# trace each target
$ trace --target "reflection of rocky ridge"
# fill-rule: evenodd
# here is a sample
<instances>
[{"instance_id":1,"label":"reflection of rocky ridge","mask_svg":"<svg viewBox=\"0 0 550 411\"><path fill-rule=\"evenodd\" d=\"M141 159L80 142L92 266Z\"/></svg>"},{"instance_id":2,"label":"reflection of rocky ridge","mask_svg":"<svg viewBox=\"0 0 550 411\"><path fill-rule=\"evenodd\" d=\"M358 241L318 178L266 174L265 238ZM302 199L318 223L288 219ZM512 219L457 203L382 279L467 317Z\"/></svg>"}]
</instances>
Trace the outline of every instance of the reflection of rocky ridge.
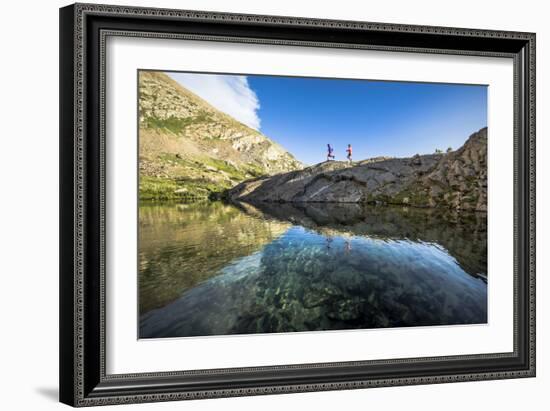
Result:
<instances>
[{"instance_id":1,"label":"reflection of rocky ridge","mask_svg":"<svg viewBox=\"0 0 550 411\"><path fill-rule=\"evenodd\" d=\"M396 240L406 239L439 244L455 257L465 271L473 275L487 276L487 217L485 213L475 212L455 212L451 210L431 209L422 209L411 207L385 206L372 206L359 204L315 203L300 204L292 203L258 203L254 206L259 210L282 221L286 221L314 230L323 235L362 236ZM246 204L247 212L251 212L252 206Z\"/></svg>"},{"instance_id":2,"label":"reflection of rocky ridge","mask_svg":"<svg viewBox=\"0 0 550 411\"><path fill-rule=\"evenodd\" d=\"M379 161L363 161L350 166L343 162L326 162L300 170L246 181L229 190L229 197L235 200L251 202L310 202L368 203L378 202L426 207L443 207L458 210L471 210L486 211L487 199L487 127L471 135L461 149L445 154L419 155L409 158L383 159Z\"/></svg>"}]
</instances>

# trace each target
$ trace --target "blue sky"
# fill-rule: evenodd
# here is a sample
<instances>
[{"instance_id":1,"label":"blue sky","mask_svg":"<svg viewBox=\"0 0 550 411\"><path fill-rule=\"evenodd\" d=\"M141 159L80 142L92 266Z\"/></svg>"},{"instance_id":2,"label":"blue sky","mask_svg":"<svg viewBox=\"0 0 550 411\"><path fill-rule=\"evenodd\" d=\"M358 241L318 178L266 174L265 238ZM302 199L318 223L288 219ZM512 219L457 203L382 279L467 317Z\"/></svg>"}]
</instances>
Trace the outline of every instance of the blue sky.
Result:
<instances>
[{"instance_id":1,"label":"blue sky","mask_svg":"<svg viewBox=\"0 0 550 411\"><path fill-rule=\"evenodd\" d=\"M326 160L326 144L330 143L334 147L337 160L344 160L347 144L352 144L354 151L354 161L379 155L401 157L434 152L436 148L444 150L448 147L455 149L461 146L472 133L487 125L487 87L476 85L458 85L423 83L327 79L265 76L247 76L177 73L167 73L172 77L221 110L259 131L280 144L298 159L306 164L314 164Z\"/></svg>"}]
</instances>

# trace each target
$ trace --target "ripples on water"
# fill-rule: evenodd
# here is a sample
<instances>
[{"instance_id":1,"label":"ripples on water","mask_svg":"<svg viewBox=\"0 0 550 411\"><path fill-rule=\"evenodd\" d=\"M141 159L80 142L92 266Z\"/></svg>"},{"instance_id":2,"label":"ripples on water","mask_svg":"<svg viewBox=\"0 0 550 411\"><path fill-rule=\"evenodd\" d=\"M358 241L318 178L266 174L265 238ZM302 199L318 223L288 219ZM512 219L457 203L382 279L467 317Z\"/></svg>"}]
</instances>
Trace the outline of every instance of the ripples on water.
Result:
<instances>
[{"instance_id":1,"label":"ripples on water","mask_svg":"<svg viewBox=\"0 0 550 411\"><path fill-rule=\"evenodd\" d=\"M140 205L140 272L139 276L140 338L148 338L393 327L485 323L487 319L487 251L486 215L478 213L466 214L396 207L376 207L353 204L323 204L293 205L288 204L232 205L214 202L209 203L150 205Z\"/></svg>"}]
</instances>

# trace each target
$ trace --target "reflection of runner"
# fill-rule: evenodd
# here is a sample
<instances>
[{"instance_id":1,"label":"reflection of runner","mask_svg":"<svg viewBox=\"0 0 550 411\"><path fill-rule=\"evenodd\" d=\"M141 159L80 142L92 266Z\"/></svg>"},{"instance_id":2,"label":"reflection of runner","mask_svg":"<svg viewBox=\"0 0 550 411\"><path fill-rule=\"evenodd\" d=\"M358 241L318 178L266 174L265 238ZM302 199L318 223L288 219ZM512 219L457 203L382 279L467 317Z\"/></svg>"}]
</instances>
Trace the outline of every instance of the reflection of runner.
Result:
<instances>
[{"instance_id":1,"label":"reflection of runner","mask_svg":"<svg viewBox=\"0 0 550 411\"><path fill-rule=\"evenodd\" d=\"M330 144L327 144L327 161L330 161L331 157L334 161L335 157L333 153L334 149L332 148Z\"/></svg>"},{"instance_id":2,"label":"reflection of runner","mask_svg":"<svg viewBox=\"0 0 550 411\"><path fill-rule=\"evenodd\" d=\"M348 144L348 148L346 150L347 154L347 158L350 163L352 162L352 148L351 144Z\"/></svg>"},{"instance_id":3,"label":"reflection of runner","mask_svg":"<svg viewBox=\"0 0 550 411\"><path fill-rule=\"evenodd\" d=\"M331 244L333 240L332 237L326 237L326 246L329 251L331 248Z\"/></svg>"},{"instance_id":4,"label":"reflection of runner","mask_svg":"<svg viewBox=\"0 0 550 411\"><path fill-rule=\"evenodd\" d=\"M351 243L351 241L349 240L345 240L345 253L348 254L349 254L352 248Z\"/></svg>"}]
</instances>

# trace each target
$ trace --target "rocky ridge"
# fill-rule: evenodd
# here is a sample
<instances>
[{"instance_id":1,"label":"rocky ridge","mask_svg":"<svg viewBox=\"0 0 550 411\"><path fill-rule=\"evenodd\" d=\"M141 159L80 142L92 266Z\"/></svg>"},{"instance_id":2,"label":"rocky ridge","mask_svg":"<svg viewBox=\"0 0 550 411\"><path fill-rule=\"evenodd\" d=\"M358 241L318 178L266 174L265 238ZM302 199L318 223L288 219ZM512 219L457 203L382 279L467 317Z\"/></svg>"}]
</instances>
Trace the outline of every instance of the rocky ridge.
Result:
<instances>
[{"instance_id":1,"label":"rocky ridge","mask_svg":"<svg viewBox=\"0 0 550 411\"><path fill-rule=\"evenodd\" d=\"M483 128L470 136L462 147L458 150L443 154L416 155L410 158L396 158L364 161L350 165L345 162L329 161L305 168L269 177L254 178L239 184L227 193L232 200L255 203L262 202L292 202L379 203L409 205L419 207L444 207L456 210L487 211L487 128Z\"/></svg>"}]
</instances>

